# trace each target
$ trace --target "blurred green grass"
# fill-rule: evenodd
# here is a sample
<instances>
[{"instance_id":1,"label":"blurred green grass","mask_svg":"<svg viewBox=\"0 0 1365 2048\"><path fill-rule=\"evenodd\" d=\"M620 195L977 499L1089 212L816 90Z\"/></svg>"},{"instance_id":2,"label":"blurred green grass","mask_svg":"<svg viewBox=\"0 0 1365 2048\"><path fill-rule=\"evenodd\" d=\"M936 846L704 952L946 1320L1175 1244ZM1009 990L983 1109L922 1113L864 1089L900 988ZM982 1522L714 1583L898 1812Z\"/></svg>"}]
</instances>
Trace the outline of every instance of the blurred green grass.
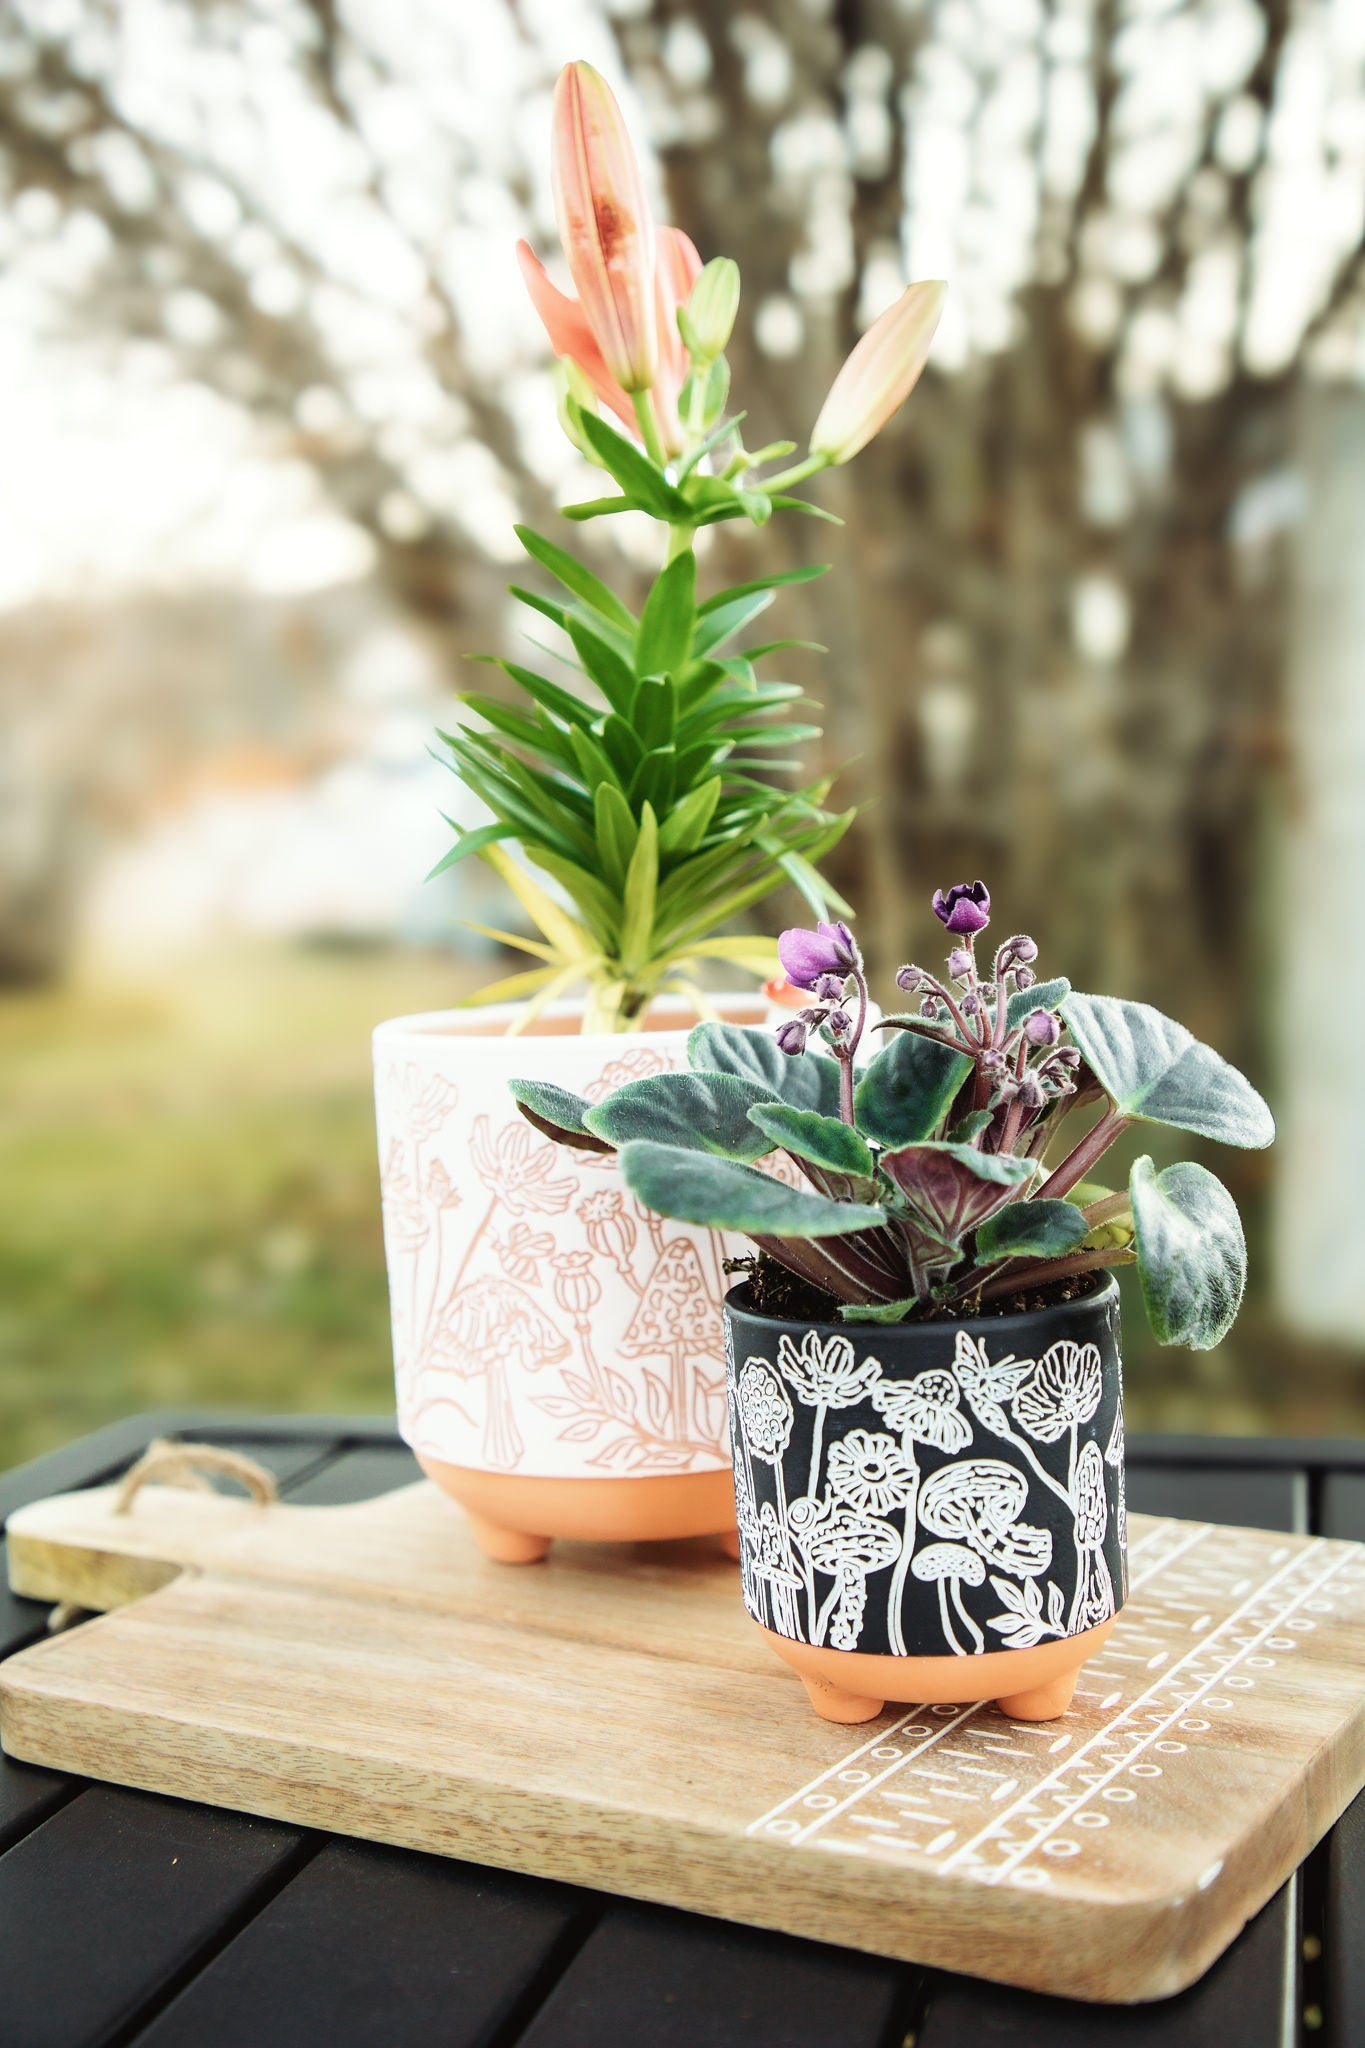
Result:
<instances>
[{"instance_id":1,"label":"blurred green grass","mask_svg":"<svg viewBox=\"0 0 1365 2048\"><path fill-rule=\"evenodd\" d=\"M380 1224L369 1054L369 1031L384 1016L449 1005L480 977L447 958L302 952L230 955L176 966L173 979L136 987L87 986L0 1001L0 1469L136 1409L177 1404L244 1406L261 1410L382 1412L392 1408L391 1356Z\"/></svg>"},{"instance_id":2,"label":"blurred green grass","mask_svg":"<svg viewBox=\"0 0 1365 2048\"><path fill-rule=\"evenodd\" d=\"M369 1033L384 1016L448 1006L495 970L439 956L298 951L225 953L175 964L162 980L0 998L0 1470L125 1414L170 1404L278 1411L391 1412L392 1377L370 1078ZM1262 1292L1265 1252L1254 1246L1252 1294L1232 1338L1211 1354L1158 1350L1149 1340L1133 1276L1124 1275L1129 1426L1232 1433L1365 1434L1365 1389L1358 1357L1295 1344L1275 1328Z\"/></svg>"}]
</instances>

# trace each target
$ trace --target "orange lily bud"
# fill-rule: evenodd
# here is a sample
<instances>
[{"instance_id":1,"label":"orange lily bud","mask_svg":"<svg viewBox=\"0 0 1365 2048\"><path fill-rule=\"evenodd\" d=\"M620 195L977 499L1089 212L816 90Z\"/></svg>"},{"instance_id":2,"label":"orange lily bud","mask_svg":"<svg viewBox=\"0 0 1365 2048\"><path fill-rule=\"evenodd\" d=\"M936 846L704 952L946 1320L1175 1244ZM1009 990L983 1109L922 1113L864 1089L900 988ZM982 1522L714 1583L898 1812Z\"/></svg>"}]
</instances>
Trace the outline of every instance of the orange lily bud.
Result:
<instances>
[{"instance_id":1,"label":"orange lily bud","mask_svg":"<svg viewBox=\"0 0 1365 2048\"><path fill-rule=\"evenodd\" d=\"M640 172L618 104L604 78L582 61L566 64L557 82L554 104L552 181L560 235L581 306L611 378L627 393L647 390L654 382L659 368L655 236Z\"/></svg>"},{"instance_id":2,"label":"orange lily bud","mask_svg":"<svg viewBox=\"0 0 1365 2048\"><path fill-rule=\"evenodd\" d=\"M921 374L940 319L947 287L942 281L914 283L873 324L855 346L836 377L815 424L810 441L811 452L834 464L846 463L869 442L906 399Z\"/></svg>"},{"instance_id":3,"label":"orange lily bud","mask_svg":"<svg viewBox=\"0 0 1365 2048\"><path fill-rule=\"evenodd\" d=\"M659 344L659 366L655 389L656 407L663 444L668 455L679 455L686 441L678 415L678 398L689 369L688 354L678 326L678 308L685 306L702 268L700 256L690 238L682 230L664 226L658 230L656 286Z\"/></svg>"}]
</instances>

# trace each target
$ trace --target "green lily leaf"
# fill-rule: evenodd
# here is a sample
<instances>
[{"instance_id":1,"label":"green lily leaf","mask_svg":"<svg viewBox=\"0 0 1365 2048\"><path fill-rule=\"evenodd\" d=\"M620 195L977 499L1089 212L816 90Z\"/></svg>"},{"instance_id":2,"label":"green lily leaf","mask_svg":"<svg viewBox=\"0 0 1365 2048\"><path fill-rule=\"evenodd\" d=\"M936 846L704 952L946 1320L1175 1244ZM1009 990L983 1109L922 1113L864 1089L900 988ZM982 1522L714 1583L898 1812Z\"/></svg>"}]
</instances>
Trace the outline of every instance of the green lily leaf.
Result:
<instances>
[{"instance_id":1,"label":"green lily leaf","mask_svg":"<svg viewBox=\"0 0 1365 2048\"><path fill-rule=\"evenodd\" d=\"M855 1091L854 1105L857 1127L871 1140L894 1149L929 1138L946 1114L973 1064L968 1056L938 1042L907 1032L897 1034L865 1069Z\"/></svg>"},{"instance_id":2,"label":"green lily leaf","mask_svg":"<svg viewBox=\"0 0 1365 2048\"><path fill-rule=\"evenodd\" d=\"M930 1220L944 1239L955 1243L1017 1197L1038 1173L1037 1163L1005 1154L986 1154L967 1146L931 1142L912 1144L882 1153L879 1167ZM896 1043L920 1043L906 1039Z\"/></svg>"},{"instance_id":3,"label":"green lily leaf","mask_svg":"<svg viewBox=\"0 0 1365 2048\"><path fill-rule=\"evenodd\" d=\"M621 1174L627 1186L646 1206L674 1220L751 1235L806 1239L848 1235L886 1222L881 1207L830 1200L817 1194L793 1189L753 1167L674 1145L638 1141L627 1144L620 1153Z\"/></svg>"},{"instance_id":4,"label":"green lily leaf","mask_svg":"<svg viewBox=\"0 0 1365 2048\"><path fill-rule=\"evenodd\" d=\"M595 453L629 498L653 517L673 523L687 520L689 504L638 447L599 416L583 413L582 428Z\"/></svg>"},{"instance_id":5,"label":"green lily leaf","mask_svg":"<svg viewBox=\"0 0 1365 2048\"><path fill-rule=\"evenodd\" d=\"M1130 1185L1140 1280L1149 1321L1159 1342L1206 1350L1217 1344L1231 1327L1240 1306L1246 1279L1246 1246L1240 1219L1233 1198L1212 1173L1194 1163L1177 1163L1158 1173L1150 1157L1142 1156L1133 1164Z\"/></svg>"},{"instance_id":6,"label":"green lily leaf","mask_svg":"<svg viewBox=\"0 0 1365 2048\"><path fill-rule=\"evenodd\" d=\"M684 550L657 575L642 613L635 648L635 669L641 677L675 672L685 664L691 650L695 612L696 562L691 550Z\"/></svg>"},{"instance_id":7,"label":"green lily leaf","mask_svg":"<svg viewBox=\"0 0 1365 2048\"><path fill-rule=\"evenodd\" d=\"M839 1316L842 1321L881 1324L894 1324L903 1321L909 1313L919 1305L918 1297L913 1296L886 1303L844 1303L839 1310Z\"/></svg>"},{"instance_id":8,"label":"green lily leaf","mask_svg":"<svg viewBox=\"0 0 1365 2048\"><path fill-rule=\"evenodd\" d=\"M766 1100L749 1112L751 1121L774 1143L799 1157L831 1171L871 1180L876 1172L874 1158L861 1136L840 1119Z\"/></svg>"},{"instance_id":9,"label":"green lily leaf","mask_svg":"<svg viewBox=\"0 0 1365 2048\"><path fill-rule=\"evenodd\" d=\"M1039 1009L1056 1011L1071 991L1071 985L1065 977L1059 977L1048 981L1038 983L1026 990L1016 990L1008 999L1006 1013L1007 1030L1013 1032L1030 1014Z\"/></svg>"},{"instance_id":10,"label":"green lily leaf","mask_svg":"<svg viewBox=\"0 0 1365 2048\"><path fill-rule=\"evenodd\" d=\"M1260 1149L1273 1142L1276 1129L1268 1106L1243 1075L1177 1023L1147 1005L1124 1000L1072 993L1061 1003L1061 1013L1087 1063L1118 1109L1130 1118L1165 1124L1243 1148Z\"/></svg>"},{"instance_id":11,"label":"green lily leaf","mask_svg":"<svg viewBox=\"0 0 1365 2048\"><path fill-rule=\"evenodd\" d=\"M526 525L518 524L513 529L526 551L576 596L588 604L612 625L629 635L635 635L636 623L632 614L616 595L582 563Z\"/></svg>"},{"instance_id":12,"label":"green lily leaf","mask_svg":"<svg viewBox=\"0 0 1365 2048\"><path fill-rule=\"evenodd\" d=\"M977 1259L1003 1259L1025 1253L1045 1258L1062 1255L1077 1248L1088 1236L1088 1226L1080 1209L1070 1201L1046 1199L1032 1202L1014 1201L983 1223L976 1236Z\"/></svg>"},{"instance_id":13,"label":"green lily leaf","mask_svg":"<svg viewBox=\"0 0 1365 2048\"><path fill-rule=\"evenodd\" d=\"M759 1084L720 1073L673 1072L653 1075L622 1085L600 1103L585 1109L584 1123L589 1132L618 1149L637 1139L748 1162L759 1158L771 1149L771 1141L749 1119L750 1110L767 1099Z\"/></svg>"},{"instance_id":14,"label":"green lily leaf","mask_svg":"<svg viewBox=\"0 0 1365 2048\"><path fill-rule=\"evenodd\" d=\"M693 1071L728 1073L761 1083L767 1099L828 1116L837 1116L839 1099L839 1069L836 1060L812 1053L789 1057L779 1049L773 1031L765 1027L746 1027L706 1022L694 1028L688 1038L688 1061Z\"/></svg>"},{"instance_id":15,"label":"green lily leaf","mask_svg":"<svg viewBox=\"0 0 1365 2048\"><path fill-rule=\"evenodd\" d=\"M579 1150L608 1153L614 1148L588 1130L584 1119L591 1106L586 1099L552 1084L525 1079L512 1079L508 1086L524 1117L545 1136Z\"/></svg>"}]
</instances>

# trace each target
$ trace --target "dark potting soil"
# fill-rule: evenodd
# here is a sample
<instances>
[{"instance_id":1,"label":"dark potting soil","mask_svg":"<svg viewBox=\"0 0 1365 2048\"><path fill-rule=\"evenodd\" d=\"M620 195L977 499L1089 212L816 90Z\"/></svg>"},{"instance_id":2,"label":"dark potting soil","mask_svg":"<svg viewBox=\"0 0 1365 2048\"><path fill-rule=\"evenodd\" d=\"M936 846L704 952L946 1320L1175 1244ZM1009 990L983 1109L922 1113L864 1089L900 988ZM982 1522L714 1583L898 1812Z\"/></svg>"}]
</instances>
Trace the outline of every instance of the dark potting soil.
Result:
<instances>
[{"instance_id":1,"label":"dark potting soil","mask_svg":"<svg viewBox=\"0 0 1365 2048\"><path fill-rule=\"evenodd\" d=\"M760 1315L791 1322L839 1322L840 1300L793 1273L763 1252L755 1256L724 1261L726 1272L748 1278L751 1310ZM976 1303L959 1303L929 1308L926 1313L913 1313L905 1319L908 1323L1000 1316L1042 1310L1093 1294L1106 1282L1108 1272L1101 1270L1074 1275Z\"/></svg>"}]
</instances>

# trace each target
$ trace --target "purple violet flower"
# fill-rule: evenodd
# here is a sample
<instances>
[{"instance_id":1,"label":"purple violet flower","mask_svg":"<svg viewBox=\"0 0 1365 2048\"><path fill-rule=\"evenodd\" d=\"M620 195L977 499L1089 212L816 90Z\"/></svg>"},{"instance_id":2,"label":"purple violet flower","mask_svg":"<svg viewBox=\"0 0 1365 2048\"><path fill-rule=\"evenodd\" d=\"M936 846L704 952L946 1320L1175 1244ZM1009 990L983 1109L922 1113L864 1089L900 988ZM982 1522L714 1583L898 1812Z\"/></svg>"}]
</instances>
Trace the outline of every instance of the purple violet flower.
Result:
<instances>
[{"instance_id":1,"label":"purple violet flower","mask_svg":"<svg viewBox=\"0 0 1365 2048\"><path fill-rule=\"evenodd\" d=\"M801 928L791 928L780 934L777 951L786 977L793 986L812 990L823 976L846 976L861 959L849 926L841 921L832 923L821 921L814 932Z\"/></svg>"},{"instance_id":2,"label":"purple violet flower","mask_svg":"<svg viewBox=\"0 0 1365 2048\"><path fill-rule=\"evenodd\" d=\"M805 1052L807 1037L807 1025L796 1019L791 1019L778 1027L775 1034L778 1047L786 1056L796 1056Z\"/></svg>"},{"instance_id":3,"label":"purple violet flower","mask_svg":"<svg viewBox=\"0 0 1365 2048\"><path fill-rule=\"evenodd\" d=\"M990 896L985 884L979 880L969 884L964 883L953 885L946 891L936 890L932 899L932 910L948 932L956 936L969 936L980 932L989 922Z\"/></svg>"}]
</instances>

